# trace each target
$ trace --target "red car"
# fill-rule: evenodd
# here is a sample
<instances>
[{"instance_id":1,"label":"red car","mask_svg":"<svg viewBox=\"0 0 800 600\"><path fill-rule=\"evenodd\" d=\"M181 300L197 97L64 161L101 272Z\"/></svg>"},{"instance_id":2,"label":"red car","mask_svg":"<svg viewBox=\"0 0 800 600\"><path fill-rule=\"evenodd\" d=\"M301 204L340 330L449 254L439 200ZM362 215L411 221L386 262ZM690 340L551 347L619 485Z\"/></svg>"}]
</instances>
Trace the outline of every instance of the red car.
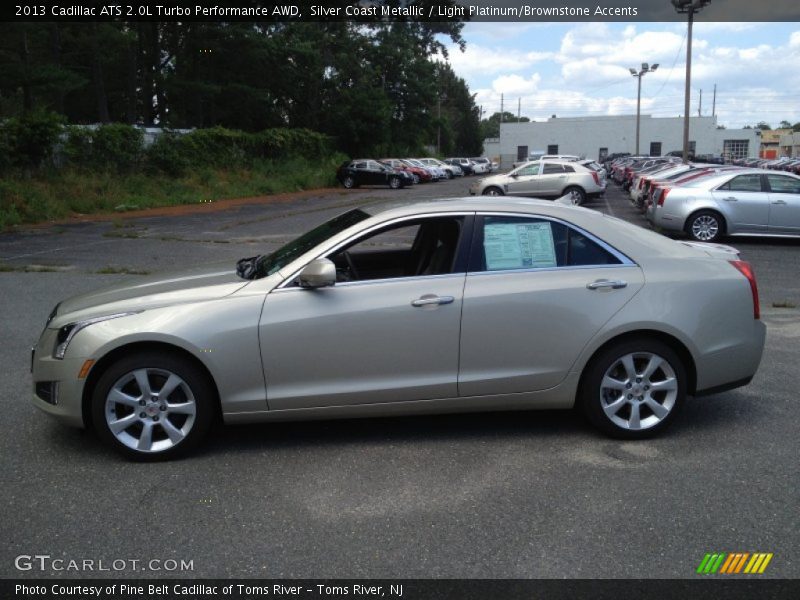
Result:
<instances>
[{"instance_id":1,"label":"red car","mask_svg":"<svg viewBox=\"0 0 800 600\"><path fill-rule=\"evenodd\" d=\"M380 159L380 162L397 170L406 172L412 176L415 183L431 181L432 177L430 172L422 168L412 165L401 159L391 158L387 158L383 159Z\"/></svg>"}]
</instances>

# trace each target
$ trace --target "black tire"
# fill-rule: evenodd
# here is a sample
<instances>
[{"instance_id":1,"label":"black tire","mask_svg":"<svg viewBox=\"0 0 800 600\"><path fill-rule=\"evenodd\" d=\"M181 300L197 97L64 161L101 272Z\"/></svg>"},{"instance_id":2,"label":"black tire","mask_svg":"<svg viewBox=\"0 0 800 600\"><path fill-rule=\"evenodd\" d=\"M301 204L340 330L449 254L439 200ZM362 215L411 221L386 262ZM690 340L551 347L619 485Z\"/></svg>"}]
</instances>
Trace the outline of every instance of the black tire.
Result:
<instances>
[{"instance_id":1,"label":"black tire","mask_svg":"<svg viewBox=\"0 0 800 600\"><path fill-rule=\"evenodd\" d=\"M217 413L214 387L207 374L189 360L179 355L159 352L143 352L124 357L111 365L100 377L93 391L91 402L91 414L94 428L102 440L125 457L139 461L151 461L171 459L190 452L207 434ZM114 403L109 396L114 388L131 398L136 398L138 405L132 406L127 403ZM163 398L158 396L173 374L182 382ZM115 434L111 429L109 422L130 418L131 424ZM142 442L146 426L151 432L150 449L138 449L132 446ZM149 394L141 388L137 374L145 372ZM166 425L171 425L169 434ZM187 412L193 408L193 414Z\"/></svg>"},{"instance_id":2,"label":"black tire","mask_svg":"<svg viewBox=\"0 0 800 600\"><path fill-rule=\"evenodd\" d=\"M719 240L724 236L725 230L725 223L724 219L719 213L709 210L703 210L693 214L686 220L685 231L689 237L696 241L707 242L715 242Z\"/></svg>"},{"instance_id":3,"label":"black tire","mask_svg":"<svg viewBox=\"0 0 800 600\"><path fill-rule=\"evenodd\" d=\"M453 171L447 170L445 172L448 180L452 180L454 177Z\"/></svg>"},{"instance_id":4,"label":"black tire","mask_svg":"<svg viewBox=\"0 0 800 600\"><path fill-rule=\"evenodd\" d=\"M686 367L673 349L659 340L644 337L618 342L601 351L585 368L577 398L577 404L592 425L610 437L621 439L643 439L654 436L672 423L685 401L687 381ZM664 360L650 376L646 376L646 367L653 356ZM635 372L643 377L630 378L622 359L631 356ZM675 389L652 390L659 385L670 386ZM607 374L613 386L604 383ZM635 415L639 415L639 427L636 426ZM660 406L656 412L652 407Z\"/></svg>"},{"instance_id":5,"label":"black tire","mask_svg":"<svg viewBox=\"0 0 800 600\"><path fill-rule=\"evenodd\" d=\"M402 187L402 183L399 177L397 176L391 176L389 179L389 187L392 189L398 189Z\"/></svg>"},{"instance_id":6,"label":"black tire","mask_svg":"<svg viewBox=\"0 0 800 600\"><path fill-rule=\"evenodd\" d=\"M505 195L501 188L494 186L490 186L485 189L482 193L482 195L487 196L503 196Z\"/></svg>"},{"instance_id":7,"label":"black tire","mask_svg":"<svg viewBox=\"0 0 800 600\"><path fill-rule=\"evenodd\" d=\"M350 189L357 187L356 182L354 177L347 175L342 181L342 183L345 188Z\"/></svg>"},{"instance_id":8,"label":"black tire","mask_svg":"<svg viewBox=\"0 0 800 600\"><path fill-rule=\"evenodd\" d=\"M575 193L578 197L576 205L580 206L586 203L586 193L581 187L575 186L568 186L564 191L564 195Z\"/></svg>"}]
</instances>

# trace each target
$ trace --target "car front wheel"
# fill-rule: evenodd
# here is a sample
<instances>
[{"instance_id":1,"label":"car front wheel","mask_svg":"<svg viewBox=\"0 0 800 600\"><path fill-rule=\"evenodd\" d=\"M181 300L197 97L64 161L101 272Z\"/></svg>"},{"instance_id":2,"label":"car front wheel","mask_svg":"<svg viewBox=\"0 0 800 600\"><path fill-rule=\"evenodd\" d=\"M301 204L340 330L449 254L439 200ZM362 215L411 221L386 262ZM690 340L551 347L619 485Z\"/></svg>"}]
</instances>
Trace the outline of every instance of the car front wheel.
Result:
<instances>
[{"instance_id":1,"label":"car front wheel","mask_svg":"<svg viewBox=\"0 0 800 600\"><path fill-rule=\"evenodd\" d=\"M503 196L504 194L500 188L496 187L492 186L494 187L490 187L486 188L483 192L483 195L488 196Z\"/></svg>"},{"instance_id":2,"label":"car front wheel","mask_svg":"<svg viewBox=\"0 0 800 600\"><path fill-rule=\"evenodd\" d=\"M128 458L145 461L173 458L190 450L205 436L212 424L215 404L211 384L205 374L189 360L176 355L152 352L128 356L111 365L100 377L94 389L91 408L93 424L101 439Z\"/></svg>"},{"instance_id":3,"label":"car front wheel","mask_svg":"<svg viewBox=\"0 0 800 600\"><path fill-rule=\"evenodd\" d=\"M582 382L578 400L585 415L594 426L611 437L626 439L640 439L650 437L665 427L672 421L684 402L686 391L686 369L679 357L669 346L657 340L643 338L613 345L600 353L587 368Z\"/></svg>"},{"instance_id":4,"label":"car front wheel","mask_svg":"<svg viewBox=\"0 0 800 600\"><path fill-rule=\"evenodd\" d=\"M344 187L348 189L353 189L356 185L355 178L351 176L346 176L343 180L342 182Z\"/></svg>"}]
</instances>

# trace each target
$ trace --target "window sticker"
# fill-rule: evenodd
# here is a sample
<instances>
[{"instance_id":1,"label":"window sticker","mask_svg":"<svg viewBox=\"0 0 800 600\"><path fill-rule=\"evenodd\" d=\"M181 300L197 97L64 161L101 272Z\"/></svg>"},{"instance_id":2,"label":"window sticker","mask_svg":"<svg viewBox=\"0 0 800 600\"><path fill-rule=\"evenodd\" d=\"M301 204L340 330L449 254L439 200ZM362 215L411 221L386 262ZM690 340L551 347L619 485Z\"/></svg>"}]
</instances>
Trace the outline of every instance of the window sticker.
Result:
<instances>
[{"instance_id":1,"label":"window sticker","mask_svg":"<svg viewBox=\"0 0 800 600\"><path fill-rule=\"evenodd\" d=\"M557 266L551 224L547 222L537 222L533 223L487 223L484 228L484 247L487 271L500 270L535 268L551 268Z\"/></svg>"}]
</instances>

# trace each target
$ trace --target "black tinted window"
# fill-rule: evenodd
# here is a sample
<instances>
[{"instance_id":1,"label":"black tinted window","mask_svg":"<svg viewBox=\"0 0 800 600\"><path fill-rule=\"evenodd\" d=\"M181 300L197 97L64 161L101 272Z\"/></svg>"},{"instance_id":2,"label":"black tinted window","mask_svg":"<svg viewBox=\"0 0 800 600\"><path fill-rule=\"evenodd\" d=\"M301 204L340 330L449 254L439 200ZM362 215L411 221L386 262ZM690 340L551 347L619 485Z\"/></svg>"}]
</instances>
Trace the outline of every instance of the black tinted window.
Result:
<instances>
[{"instance_id":1,"label":"black tinted window","mask_svg":"<svg viewBox=\"0 0 800 600\"><path fill-rule=\"evenodd\" d=\"M558 164L544 163L543 173L544 175L551 174L559 174L564 172L562 165Z\"/></svg>"}]
</instances>

